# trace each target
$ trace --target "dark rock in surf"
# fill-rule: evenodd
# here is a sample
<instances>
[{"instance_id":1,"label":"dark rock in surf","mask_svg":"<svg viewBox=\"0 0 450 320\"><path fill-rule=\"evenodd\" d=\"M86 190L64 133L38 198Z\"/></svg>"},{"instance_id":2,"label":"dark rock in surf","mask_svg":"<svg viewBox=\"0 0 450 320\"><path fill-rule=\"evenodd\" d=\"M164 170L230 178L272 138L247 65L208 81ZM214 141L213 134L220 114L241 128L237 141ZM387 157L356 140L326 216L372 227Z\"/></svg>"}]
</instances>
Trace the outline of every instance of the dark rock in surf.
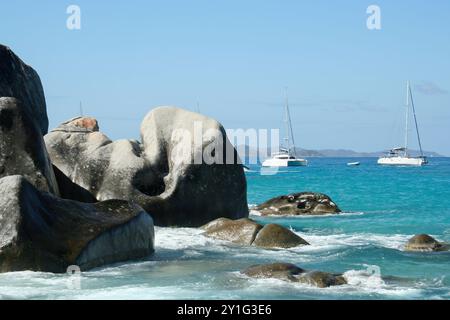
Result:
<instances>
[{"instance_id":1,"label":"dark rock in surf","mask_svg":"<svg viewBox=\"0 0 450 320\"><path fill-rule=\"evenodd\" d=\"M264 248L290 248L302 245L308 245L309 243L285 227L275 224L269 224L264 226L248 218L236 220L234 220L223 218L219 218L202 227L205 231L204 235L213 238L232 242L237 244L246 245L251 245Z\"/></svg>"},{"instance_id":2,"label":"dark rock in surf","mask_svg":"<svg viewBox=\"0 0 450 320\"><path fill-rule=\"evenodd\" d=\"M246 245L251 245L255 239L258 233L263 227L263 226L247 218L237 220L233 220L225 218L220 218L213 221L202 227L205 231L205 235L212 238L223 240L230 241L237 244Z\"/></svg>"},{"instance_id":3,"label":"dark rock in surf","mask_svg":"<svg viewBox=\"0 0 450 320\"><path fill-rule=\"evenodd\" d=\"M321 193L307 192L303 192L277 197L269 200L257 206L255 210L259 211L263 216L270 215L314 215L337 214L341 212L338 206L326 195Z\"/></svg>"},{"instance_id":4,"label":"dark rock in surf","mask_svg":"<svg viewBox=\"0 0 450 320\"><path fill-rule=\"evenodd\" d=\"M333 286L337 286L347 284L347 282L342 275L319 271L310 271L303 273L295 279L297 282L321 288L324 288Z\"/></svg>"},{"instance_id":5,"label":"dark rock in surf","mask_svg":"<svg viewBox=\"0 0 450 320\"><path fill-rule=\"evenodd\" d=\"M199 114L172 107L162 107L152 110L143 120L141 128L142 143L131 140L112 141L99 131L96 122L82 118L73 119L63 124L44 137L53 164L75 183L87 190L99 200L120 199L135 201L153 216L156 225L165 226L199 226L219 217L236 219L248 216L245 175L236 151L228 140L224 128L216 121ZM203 154L210 152L210 156L222 156L225 160L229 155L235 160L234 164L206 163L203 158L201 164L193 164L182 157L188 156L192 161ZM200 126L200 144L193 141ZM208 148L212 142L218 142L218 148L212 150Z\"/></svg>"},{"instance_id":6,"label":"dark rock in surf","mask_svg":"<svg viewBox=\"0 0 450 320\"><path fill-rule=\"evenodd\" d=\"M433 251L446 251L450 249L450 246L447 244L438 242L437 240L430 236L426 234L419 234L411 238L405 246L405 251L416 251L420 252Z\"/></svg>"},{"instance_id":7,"label":"dark rock in surf","mask_svg":"<svg viewBox=\"0 0 450 320\"><path fill-rule=\"evenodd\" d=\"M15 98L10 98L2 97L0 100L0 178L11 175L22 175L28 179L37 189L58 195L59 193L52 166L49 159L39 125L32 116L23 103Z\"/></svg>"},{"instance_id":8,"label":"dark rock in surf","mask_svg":"<svg viewBox=\"0 0 450 320\"><path fill-rule=\"evenodd\" d=\"M66 272L67 266L76 265L85 270L112 263L148 257L154 251L154 234L152 218L141 208L122 200L111 200L94 204L87 204L58 198L48 193L39 191L22 176L10 176L0 179L0 272L27 270L51 272Z\"/></svg>"},{"instance_id":9,"label":"dark rock in surf","mask_svg":"<svg viewBox=\"0 0 450 320\"><path fill-rule=\"evenodd\" d=\"M272 263L274 264L256 265L252 266L240 272L250 277L257 278L275 278L283 280L297 281L295 277L306 271L302 269L293 264L287 263Z\"/></svg>"},{"instance_id":10,"label":"dark rock in surf","mask_svg":"<svg viewBox=\"0 0 450 320\"><path fill-rule=\"evenodd\" d=\"M0 97L13 97L20 101L22 108L28 115L32 119L36 122L42 135L46 134L48 129L48 122L44 92L39 76L35 70L26 64L7 47L0 44Z\"/></svg>"},{"instance_id":11,"label":"dark rock in surf","mask_svg":"<svg viewBox=\"0 0 450 320\"><path fill-rule=\"evenodd\" d=\"M287 263L275 263L271 264L257 265L248 268L240 272L243 274L253 278L273 278L291 282L295 282L309 285L321 288L324 288L332 286L337 286L347 284L347 282L342 275L318 271L307 271L298 267L295 265Z\"/></svg>"},{"instance_id":12,"label":"dark rock in surf","mask_svg":"<svg viewBox=\"0 0 450 320\"><path fill-rule=\"evenodd\" d=\"M296 234L290 230L286 228L276 224L267 224L260 230L253 241L252 245L265 248L289 248L296 247L302 245L309 245L309 243Z\"/></svg>"}]
</instances>

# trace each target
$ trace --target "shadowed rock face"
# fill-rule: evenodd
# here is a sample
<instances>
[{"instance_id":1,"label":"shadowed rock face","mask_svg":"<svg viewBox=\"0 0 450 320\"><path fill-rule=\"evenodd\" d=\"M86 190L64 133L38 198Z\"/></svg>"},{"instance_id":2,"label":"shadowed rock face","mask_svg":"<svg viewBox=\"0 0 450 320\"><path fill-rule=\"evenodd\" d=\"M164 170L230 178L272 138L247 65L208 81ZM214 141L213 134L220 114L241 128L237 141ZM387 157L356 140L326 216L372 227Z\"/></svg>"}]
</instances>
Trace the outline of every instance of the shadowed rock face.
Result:
<instances>
[{"instance_id":1,"label":"shadowed rock face","mask_svg":"<svg viewBox=\"0 0 450 320\"><path fill-rule=\"evenodd\" d=\"M419 234L411 238L405 246L405 250L408 251L444 251L449 250L449 245L447 244L441 243L432 237L426 234Z\"/></svg>"},{"instance_id":2,"label":"shadowed rock face","mask_svg":"<svg viewBox=\"0 0 450 320\"><path fill-rule=\"evenodd\" d=\"M153 251L154 239L153 223L151 217L141 208L125 201L113 200L92 204L81 203L58 198L48 193L38 191L23 176L8 176L0 180L0 272L27 270L53 272L65 272L68 266L77 265L83 270L89 269L111 263L148 257Z\"/></svg>"},{"instance_id":3,"label":"shadowed rock face","mask_svg":"<svg viewBox=\"0 0 450 320\"><path fill-rule=\"evenodd\" d=\"M223 218L219 218L202 227L205 231L205 235L212 238L228 241L238 244L245 245L252 245L264 248L289 248L301 245L309 245L309 243L288 229L276 224L270 224L263 226L248 218L244 219L234 220Z\"/></svg>"},{"instance_id":4,"label":"shadowed rock face","mask_svg":"<svg viewBox=\"0 0 450 320\"><path fill-rule=\"evenodd\" d=\"M46 134L48 129L48 121L46 109L46 105L43 88L39 77L35 70L28 66L19 58L6 46L0 45L0 97L13 97L18 99L31 118L35 120L37 123L42 135Z\"/></svg>"},{"instance_id":5,"label":"shadowed rock face","mask_svg":"<svg viewBox=\"0 0 450 320\"><path fill-rule=\"evenodd\" d=\"M346 284L347 282L343 276L319 271L306 271L292 264L286 263L275 263L271 264L252 266L240 272L252 278L274 278L286 281L302 283L321 288Z\"/></svg>"},{"instance_id":6,"label":"shadowed rock face","mask_svg":"<svg viewBox=\"0 0 450 320\"><path fill-rule=\"evenodd\" d=\"M309 245L309 243L291 231L279 225L275 224L268 224L263 227L258 233L252 245L260 247L269 248L289 248L298 246L303 245Z\"/></svg>"},{"instance_id":7,"label":"shadowed rock face","mask_svg":"<svg viewBox=\"0 0 450 320\"><path fill-rule=\"evenodd\" d=\"M112 141L98 130L98 125L94 119L81 118L73 119L63 124L44 137L53 164L75 183L87 190L99 200L120 199L135 201L147 211L152 213L156 225L165 226L199 226L219 217L236 219L249 216L246 195L246 182L242 165L238 163L232 164L209 163L196 164L180 160L179 154L190 155L192 160L199 154L210 151L211 155L224 153L225 160L227 155L238 159L237 153L226 137L225 130L217 121L195 113L172 107L161 107L153 110L145 117L141 127L142 143L131 140ZM207 148L212 141L220 141L222 147L212 150ZM194 136L196 125L200 125L200 143L196 143Z\"/></svg>"},{"instance_id":8,"label":"shadowed rock face","mask_svg":"<svg viewBox=\"0 0 450 320\"><path fill-rule=\"evenodd\" d=\"M255 210L259 211L262 215L313 215L336 214L340 213L341 211L335 203L325 194L309 192L303 192L284 196L280 196L269 200L257 206Z\"/></svg>"},{"instance_id":9,"label":"shadowed rock face","mask_svg":"<svg viewBox=\"0 0 450 320\"><path fill-rule=\"evenodd\" d=\"M14 175L24 175L38 190L49 192L58 195L59 193L52 166L49 159L42 136L41 130L29 110L24 107L23 103L14 98L6 98L0 98L0 178L5 176Z\"/></svg>"}]
</instances>

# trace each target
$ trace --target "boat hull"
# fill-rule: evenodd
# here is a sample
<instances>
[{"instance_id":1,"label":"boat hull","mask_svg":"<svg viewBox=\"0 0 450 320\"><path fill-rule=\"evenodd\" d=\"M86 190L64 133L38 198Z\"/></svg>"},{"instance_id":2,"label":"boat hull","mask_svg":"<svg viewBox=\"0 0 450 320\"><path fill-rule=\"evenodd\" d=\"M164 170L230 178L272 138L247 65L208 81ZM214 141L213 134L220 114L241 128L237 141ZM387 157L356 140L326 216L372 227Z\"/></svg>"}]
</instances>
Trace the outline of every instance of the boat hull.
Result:
<instances>
[{"instance_id":1,"label":"boat hull","mask_svg":"<svg viewBox=\"0 0 450 320\"><path fill-rule=\"evenodd\" d=\"M397 166L422 166L428 163L426 159L417 157L403 157L400 156L396 157L382 157L378 159L378 165Z\"/></svg>"},{"instance_id":2,"label":"boat hull","mask_svg":"<svg viewBox=\"0 0 450 320\"><path fill-rule=\"evenodd\" d=\"M263 167L294 167L307 166L308 162L307 160L303 159L266 159L262 164Z\"/></svg>"}]
</instances>

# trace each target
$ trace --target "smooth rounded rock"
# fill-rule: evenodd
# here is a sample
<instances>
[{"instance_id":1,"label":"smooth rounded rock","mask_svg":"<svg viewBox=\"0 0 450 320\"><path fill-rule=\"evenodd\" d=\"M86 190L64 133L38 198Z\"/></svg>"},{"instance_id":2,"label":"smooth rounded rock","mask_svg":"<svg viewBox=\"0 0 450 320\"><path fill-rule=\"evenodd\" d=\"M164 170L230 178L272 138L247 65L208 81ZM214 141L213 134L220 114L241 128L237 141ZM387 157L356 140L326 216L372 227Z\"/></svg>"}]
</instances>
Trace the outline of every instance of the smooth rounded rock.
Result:
<instances>
[{"instance_id":1,"label":"smooth rounded rock","mask_svg":"<svg viewBox=\"0 0 450 320\"><path fill-rule=\"evenodd\" d=\"M263 227L259 224L247 218L237 220L233 220L225 218L220 218L213 221L202 227L205 231L205 235L212 238L228 241L238 244L245 245L251 245L253 242L257 234Z\"/></svg>"},{"instance_id":2,"label":"smooth rounded rock","mask_svg":"<svg viewBox=\"0 0 450 320\"><path fill-rule=\"evenodd\" d=\"M430 236L426 234L419 234L411 238L405 246L405 251L445 251L449 249L449 246L445 244L438 242L437 240Z\"/></svg>"},{"instance_id":3,"label":"smooth rounded rock","mask_svg":"<svg viewBox=\"0 0 450 320\"><path fill-rule=\"evenodd\" d=\"M253 241L252 245L265 248L290 248L299 246L304 245L309 245L309 243L300 237L290 230L282 226L275 224L267 224L260 230Z\"/></svg>"}]
</instances>

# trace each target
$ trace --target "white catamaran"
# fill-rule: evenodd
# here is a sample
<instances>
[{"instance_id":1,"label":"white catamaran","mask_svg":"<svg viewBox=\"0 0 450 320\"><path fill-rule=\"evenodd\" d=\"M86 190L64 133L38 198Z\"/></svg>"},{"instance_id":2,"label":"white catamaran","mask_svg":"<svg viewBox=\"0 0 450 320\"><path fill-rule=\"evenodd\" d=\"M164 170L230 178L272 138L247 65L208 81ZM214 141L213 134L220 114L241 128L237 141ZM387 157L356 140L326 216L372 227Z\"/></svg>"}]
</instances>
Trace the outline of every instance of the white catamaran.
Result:
<instances>
[{"instance_id":1,"label":"white catamaran","mask_svg":"<svg viewBox=\"0 0 450 320\"><path fill-rule=\"evenodd\" d=\"M308 162L306 159L297 158L295 144L290 115L289 106L289 102L287 92L286 93L285 118L286 132L285 143L285 147L280 149L280 151L276 153L273 153L271 158L266 159L262 164L263 167L286 167L303 166L307 166ZM292 140L292 144L290 143Z\"/></svg>"},{"instance_id":2,"label":"white catamaran","mask_svg":"<svg viewBox=\"0 0 450 320\"><path fill-rule=\"evenodd\" d=\"M406 110L405 146L391 149L387 155L383 156L378 159L378 164L382 165L405 166L421 166L427 164L428 162L427 158L424 156L419 132L415 109L414 102L411 89L408 80L407 85ZM410 111L411 107L412 109L417 137L420 150L420 156L416 157L410 156L408 149L408 134Z\"/></svg>"}]
</instances>

